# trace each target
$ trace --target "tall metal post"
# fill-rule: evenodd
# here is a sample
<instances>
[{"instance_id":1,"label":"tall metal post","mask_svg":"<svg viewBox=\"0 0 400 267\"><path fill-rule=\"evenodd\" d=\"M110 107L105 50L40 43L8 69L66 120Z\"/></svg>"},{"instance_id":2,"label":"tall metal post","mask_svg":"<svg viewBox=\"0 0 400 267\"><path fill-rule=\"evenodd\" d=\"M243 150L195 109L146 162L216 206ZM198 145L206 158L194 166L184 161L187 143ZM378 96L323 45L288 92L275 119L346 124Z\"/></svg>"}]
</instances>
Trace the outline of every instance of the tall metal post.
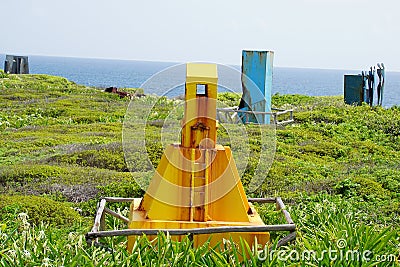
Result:
<instances>
[{"instance_id":1,"label":"tall metal post","mask_svg":"<svg viewBox=\"0 0 400 267\"><path fill-rule=\"evenodd\" d=\"M242 50L242 85L243 95L239 106L239 110L261 112L271 112L271 94L272 88L273 66L274 51L252 51ZM270 115L258 114L250 116L243 116L243 122L246 123L250 122L264 124L270 124Z\"/></svg>"}]
</instances>

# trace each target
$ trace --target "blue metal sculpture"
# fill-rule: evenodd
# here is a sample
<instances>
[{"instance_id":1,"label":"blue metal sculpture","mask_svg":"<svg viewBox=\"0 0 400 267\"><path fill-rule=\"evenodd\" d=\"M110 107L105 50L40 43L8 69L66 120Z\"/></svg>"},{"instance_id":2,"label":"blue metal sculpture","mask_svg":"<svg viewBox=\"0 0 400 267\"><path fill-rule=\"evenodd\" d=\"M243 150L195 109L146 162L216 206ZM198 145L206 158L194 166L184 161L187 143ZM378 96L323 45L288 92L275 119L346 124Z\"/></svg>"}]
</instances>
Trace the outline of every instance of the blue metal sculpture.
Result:
<instances>
[{"instance_id":1,"label":"blue metal sculpture","mask_svg":"<svg viewBox=\"0 0 400 267\"><path fill-rule=\"evenodd\" d=\"M243 93L239 108L238 114L244 123L248 123L250 122L262 124L270 124L270 115L266 114L262 114L262 112L271 112L271 95L272 85L273 63L274 52L270 51L248 51L242 50L242 87ZM239 110L256 112L251 114L243 112Z\"/></svg>"}]
</instances>

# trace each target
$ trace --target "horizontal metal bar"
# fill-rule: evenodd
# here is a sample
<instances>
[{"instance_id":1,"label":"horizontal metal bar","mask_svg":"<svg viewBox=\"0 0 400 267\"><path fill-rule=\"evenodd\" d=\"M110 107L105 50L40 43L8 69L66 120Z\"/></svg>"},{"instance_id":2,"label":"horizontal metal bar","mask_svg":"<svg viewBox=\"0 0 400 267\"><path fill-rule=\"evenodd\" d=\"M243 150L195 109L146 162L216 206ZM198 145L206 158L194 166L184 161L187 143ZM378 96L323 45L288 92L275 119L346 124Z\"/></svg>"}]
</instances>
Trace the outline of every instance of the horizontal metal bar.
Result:
<instances>
[{"instance_id":1,"label":"horizontal metal bar","mask_svg":"<svg viewBox=\"0 0 400 267\"><path fill-rule=\"evenodd\" d=\"M102 198L104 199L108 202L112 203L119 202L131 202L135 199L133 198L129 198L113 197L106 197Z\"/></svg>"},{"instance_id":2,"label":"horizontal metal bar","mask_svg":"<svg viewBox=\"0 0 400 267\"><path fill-rule=\"evenodd\" d=\"M281 111L275 113L278 115L282 115L288 113L293 112L293 110L284 110L286 111Z\"/></svg>"},{"instance_id":3,"label":"horizontal metal bar","mask_svg":"<svg viewBox=\"0 0 400 267\"><path fill-rule=\"evenodd\" d=\"M285 109L275 108L271 108L271 110L280 111L285 111Z\"/></svg>"},{"instance_id":4,"label":"horizontal metal bar","mask_svg":"<svg viewBox=\"0 0 400 267\"><path fill-rule=\"evenodd\" d=\"M293 110L281 110L277 112L272 112L254 111L239 110L233 109L226 109L218 108L217 111L219 111L227 113L238 113L255 114L273 115L282 115L288 113L293 112Z\"/></svg>"},{"instance_id":5,"label":"horizontal metal bar","mask_svg":"<svg viewBox=\"0 0 400 267\"><path fill-rule=\"evenodd\" d=\"M232 113L234 114L231 116L236 116L240 118L244 116L245 117L245 121L248 121L248 116L249 114L258 115L269 115L273 117L273 123L276 125L281 125L290 123L294 122L293 115L293 109L286 110L282 109L272 108L272 110L276 110L278 112L265 112L257 111L239 110L235 108L217 108L217 111L219 111L227 114ZM287 120L283 121L279 121L278 116L280 116L289 113L290 118ZM219 117L219 113L217 113L218 118Z\"/></svg>"},{"instance_id":6,"label":"horizontal metal bar","mask_svg":"<svg viewBox=\"0 0 400 267\"><path fill-rule=\"evenodd\" d=\"M217 111L219 111L229 113L239 113L252 114L259 115L257 114L264 115L273 115L277 113L271 112L254 111L237 110L227 110L217 109Z\"/></svg>"},{"instance_id":7,"label":"horizontal metal bar","mask_svg":"<svg viewBox=\"0 0 400 267\"><path fill-rule=\"evenodd\" d=\"M250 202L259 203L274 203L276 202L276 198L248 198L249 203Z\"/></svg>"},{"instance_id":8,"label":"horizontal metal bar","mask_svg":"<svg viewBox=\"0 0 400 267\"><path fill-rule=\"evenodd\" d=\"M280 125L293 122L295 121L292 119L288 119L290 120L281 121L279 122L278 120L277 125Z\"/></svg>"},{"instance_id":9,"label":"horizontal metal bar","mask_svg":"<svg viewBox=\"0 0 400 267\"><path fill-rule=\"evenodd\" d=\"M234 106L234 107L219 108L216 109L219 111L237 111L238 110L238 106Z\"/></svg>"},{"instance_id":10,"label":"horizontal metal bar","mask_svg":"<svg viewBox=\"0 0 400 267\"><path fill-rule=\"evenodd\" d=\"M156 235L160 232L168 233L170 235L184 235L191 234L195 235L204 234L225 233L232 232L259 232L282 231L295 231L297 227L293 224L282 224L280 225L275 225L253 226L231 226L211 227L203 228L181 229L130 229L95 232L90 232L86 234L86 237L92 239L100 237L122 236L141 235Z\"/></svg>"}]
</instances>

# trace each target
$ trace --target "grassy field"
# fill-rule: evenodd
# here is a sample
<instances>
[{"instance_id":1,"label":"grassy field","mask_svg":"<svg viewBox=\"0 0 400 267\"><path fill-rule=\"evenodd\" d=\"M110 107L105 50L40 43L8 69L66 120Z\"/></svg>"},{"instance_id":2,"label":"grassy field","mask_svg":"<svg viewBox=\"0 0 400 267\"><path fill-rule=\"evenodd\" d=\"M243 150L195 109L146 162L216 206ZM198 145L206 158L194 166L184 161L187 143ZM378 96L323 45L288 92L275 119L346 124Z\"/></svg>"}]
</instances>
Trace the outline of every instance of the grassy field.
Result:
<instances>
[{"instance_id":1,"label":"grassy field","mask_svg":"<svg viewBox=\"0 0 400 267\"><path fill-rule=\"evenodd\" d=\"M254 192L248 192L249 197L282 196L298 228L297 242L276 249L276 242L282 234L273 235L272 245L260 254L243 244L224 243L225 250L205 246L193 249L188 241L177 243L162 234L155 242L150 242L144 237L138 240L133 253L126 252L124 238L116 238L102 241L113 250L86 245L84 235L91 227L97 201L102 196L141 197L144 193L133 178L152 177L152 165L156 166L163 152L163 144L159 139L161 129L158 124L179 101L149 96L134 99L130 105L158 104L149 119L151 123L146 128L146 148L151 164L138 153L133 162L125 159L122 138L123 124L129 101L96 88L81 86L60 77L41 75L9 75L0 73L0 266L219 266L400 266L400 109L363 106L356 107L345 105L341 97L312 97L297 95L274 95L272 101L275 107L295 109L295 123L276 129L276 151L273 163L263 184ZM245 127L249 136L251 153L241 178L246 188L258 164L259 136L254 126L250 125ZM272 206L256 206L267 224L280 223L282 219ZM218 96L227 105L238 104L239 95L223 93ZM126 227L113 219L107 219L108 228L121 228ZM222 123L218 133L221 138L226 134ZM250 260L242 260L241 254L251 253ZM127 208L121 205L120 212L126 214ZM125 91L133 92L137 90L126 87ZM178 121L182 114L171 119ZM141 116L140 110L132 116ZM314 256L307 257L310 251Z\"/></svg>"}]
</instances>

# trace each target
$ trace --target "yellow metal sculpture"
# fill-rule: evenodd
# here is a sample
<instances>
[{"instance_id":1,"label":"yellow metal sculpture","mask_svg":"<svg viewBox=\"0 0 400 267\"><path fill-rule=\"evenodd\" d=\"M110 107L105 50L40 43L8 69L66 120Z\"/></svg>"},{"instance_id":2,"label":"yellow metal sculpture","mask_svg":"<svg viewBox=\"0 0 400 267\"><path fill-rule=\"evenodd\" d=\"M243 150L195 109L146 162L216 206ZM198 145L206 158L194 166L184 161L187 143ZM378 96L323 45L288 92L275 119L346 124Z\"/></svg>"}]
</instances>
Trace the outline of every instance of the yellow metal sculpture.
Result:
<instances>
[{"instance_id":1,"label":"yellow metal sculpture","mask_svg":"<svg viewBox=\"0 0 400 267\"><path fill-rule=\"evenodd\" d=\"M243 187L230 148L217 145L217 126L216 115L217 85L218 77L216 64L198 64L190 63L186 65L185 110L181 133L181 143L170 145L166 148L154 175L143 198L134 199L131 205L128 228L133 229L186 229L231 226L260 226L264 225L259 215L248 201ZM257 237L258 244L266 244L269 240L269 232L244 233L226 232L211 235L211 242L212 246L224 238L238 242L240 237L251 245ZM206 234L200 234L193 237L194 246L199 246L208 240L210 235ZM136 236L128 236L128 250L131 252ZM181 240L183 236L173 236L177 240Z\"/></svg>"}]
</instances>

